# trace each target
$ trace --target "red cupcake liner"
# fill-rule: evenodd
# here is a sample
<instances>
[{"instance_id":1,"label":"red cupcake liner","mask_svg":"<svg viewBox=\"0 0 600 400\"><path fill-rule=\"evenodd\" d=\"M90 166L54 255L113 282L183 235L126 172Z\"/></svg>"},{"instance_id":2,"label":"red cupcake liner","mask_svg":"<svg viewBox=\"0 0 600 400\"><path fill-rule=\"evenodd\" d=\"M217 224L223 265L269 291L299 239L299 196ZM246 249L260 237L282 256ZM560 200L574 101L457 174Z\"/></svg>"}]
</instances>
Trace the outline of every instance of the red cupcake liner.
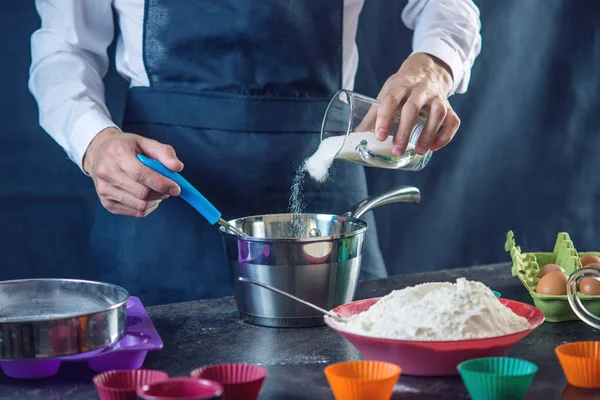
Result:
<instances>
[{"instance_id":1,"label":"red cupcake liner","mask_svg":"<svg viewBox=\"0 0 600 400\"><path fill-rule=\"evenodd\" d=\"M137 396L141 399L154 400L197 399L211 400L216 399L222 399L223 387L217 382L209 380L186 377L179 377L164 380L140 387L137 391Z\"/></svg>"},{"instance_id":2,"label":"red cupcake liner","mask_svg":"<svg viewBox=\"0 0 600 400\"><path fill-rule=\"evenodd\" d=\"M143 369L137 370L117 370L109 371L95 375L93 381L101 400L137 400L136 390L140 387L153 382L164 380L168 378L168 374L162 371Z\"/></svg>"},{"instance_id":3,"label":"red cupcake liner","mask_svg":"<svg viewBox=\"0 0 600 400\"><path fill-rule=\"evenodd\" d=\"M218 382L223 386L223 400L255 400L257 399L267 374L266 369L255 365L245 364L237 363L239 364L225 364L215 365L198 368L192 371L190 375L195 378L211 380Z\"/></svg>"}]
</instances>

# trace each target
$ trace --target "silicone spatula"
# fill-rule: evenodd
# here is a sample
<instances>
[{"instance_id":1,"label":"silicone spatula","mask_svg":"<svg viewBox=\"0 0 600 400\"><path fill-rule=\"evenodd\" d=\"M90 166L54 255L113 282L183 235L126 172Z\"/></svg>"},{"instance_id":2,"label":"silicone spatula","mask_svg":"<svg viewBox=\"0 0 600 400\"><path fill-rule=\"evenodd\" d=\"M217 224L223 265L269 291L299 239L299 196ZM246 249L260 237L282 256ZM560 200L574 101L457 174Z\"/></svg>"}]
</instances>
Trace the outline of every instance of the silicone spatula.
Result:
<instances>
[{"instance_id":1,"label":"silicone spatula","mask_svg":"<svg viewBox=\"0 0 600 400\"><path fill-rule=\"evenodd\" d=\"M211 225L218 224L226 229L239 236L247 236L242 232L233 226L221 217L221 212L204 197L194 186L178 173L170 170L160 162L140 154L136 156L143 164L176 183L180 186L181 190L180 197L200 213Z\"/></svg>"}]
</instances>

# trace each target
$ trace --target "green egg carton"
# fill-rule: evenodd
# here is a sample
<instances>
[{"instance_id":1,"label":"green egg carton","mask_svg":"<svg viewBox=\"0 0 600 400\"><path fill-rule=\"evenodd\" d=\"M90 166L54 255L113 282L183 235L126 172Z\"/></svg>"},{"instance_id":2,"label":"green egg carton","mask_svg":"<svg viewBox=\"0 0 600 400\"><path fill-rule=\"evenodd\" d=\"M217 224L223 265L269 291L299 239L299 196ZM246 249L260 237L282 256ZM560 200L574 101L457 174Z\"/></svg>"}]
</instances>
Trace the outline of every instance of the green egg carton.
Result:
<instances>
[{"instance_id":1,"label":"green egg carton","mask_svg":"<svg viewBox=\"0 0 600 400\"><path fill-rule=\"evenodd\" d=\"M504 249L510 253L512 261L512 275L518 277L528 291L534 302L535 306L544 313L547 322L560 322L578 320L579 318L575 315L570 306L566 295L549 295L537 293L535 289L539 279L535 276L541 267L551 263L560 265L568 276L578 269L582 268L580 257L585 254L592 254L600 257L600 252L586 252L578 253L568 233L564 232L559 232L552 252L546 252L526 253L522 252L520 247L516 245L513 231L508 231ZM585 306L593 315L600 316L600 296L593 296L577 293Z\"/></svg>"}]
</instances>

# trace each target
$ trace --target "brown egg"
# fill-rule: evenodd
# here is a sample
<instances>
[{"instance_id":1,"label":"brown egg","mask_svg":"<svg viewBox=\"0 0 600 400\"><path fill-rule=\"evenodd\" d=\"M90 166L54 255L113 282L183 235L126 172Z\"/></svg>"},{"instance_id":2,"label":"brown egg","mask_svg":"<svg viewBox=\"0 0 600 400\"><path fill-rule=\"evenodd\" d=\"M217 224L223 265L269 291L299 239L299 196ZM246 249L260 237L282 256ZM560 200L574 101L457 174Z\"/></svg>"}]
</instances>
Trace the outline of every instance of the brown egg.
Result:
<instances>
[{"instance_id":1,"label":"brown egg","mask_svg":"<svg viewBox=\"0 0 600 400\"><path fill-rule=\"evenodd\" d=\"M580 257L580 260L583 267L587 266L590 264L596 263L600 263L600 258L594 255L590 254L585 254Z\"/></svg>"},{"instance_id":2,"label":"brown egg","mask_svg":"<svg viewBox=\"0 0 600 400\"><path fill-rule=\"evenodd\" d=\"M564 272L558 271L554 271L548 273L541 278L538 283L536 287L536 292L539 293L549 295L566 295L567 276Z\"/></svg>"},{"instance_id":3,"label":"brown egg","mask_svg":"<svg viewBox=\"0 0 600 400\"><path fill-rule=\"evenodd\" d=\"M600 295L600 280L592 277L583 277L579 282L579 292L589 295Z\"/></svg>"},{"instance_id":4,"label":"brown egg","mask_svg":"<svg viewBox=\"0 0 600 400\"><path fill-rule=\"evenodd\" d=\"M536 277L541 278L550 272L559 271L564 273L564 270L560 265L556 264L546 264L537 271Z\"/></svg>"}]
</instances>

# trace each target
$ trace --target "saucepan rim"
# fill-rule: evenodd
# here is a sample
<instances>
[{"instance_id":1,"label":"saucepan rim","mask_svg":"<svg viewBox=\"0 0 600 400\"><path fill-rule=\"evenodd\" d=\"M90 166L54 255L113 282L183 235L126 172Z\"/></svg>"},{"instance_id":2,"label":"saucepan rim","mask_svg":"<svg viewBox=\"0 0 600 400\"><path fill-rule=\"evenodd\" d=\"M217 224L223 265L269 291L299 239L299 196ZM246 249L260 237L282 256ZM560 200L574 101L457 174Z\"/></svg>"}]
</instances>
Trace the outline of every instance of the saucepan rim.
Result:
<instances>
[{"instance_id":1,"label":"saucepan rim","mask_svg":"<svg viewBox=\"0 0 600 400\"><path fill-rule=\"evenodd\" d=\"M343 215L314 213L301 213L297 214L287 213L276 213L274 214L260 214L233 219L228 221L232 226L237 226L235 221L245 220L255 218L286 216L296 215L305 217L310 216L320 217L328 219L334 219L352 224L360 225L359 229L346 233L335 235L323 235L314 237L292 238L263 238L251 236L245 236L241 237L228 231L223 227L219 227L220 234L239 240L249 242L274 243L309 243L343 239L353 237L364 234L368 228L368 223L363 219Z\"/></svg>"}]
</instances>

